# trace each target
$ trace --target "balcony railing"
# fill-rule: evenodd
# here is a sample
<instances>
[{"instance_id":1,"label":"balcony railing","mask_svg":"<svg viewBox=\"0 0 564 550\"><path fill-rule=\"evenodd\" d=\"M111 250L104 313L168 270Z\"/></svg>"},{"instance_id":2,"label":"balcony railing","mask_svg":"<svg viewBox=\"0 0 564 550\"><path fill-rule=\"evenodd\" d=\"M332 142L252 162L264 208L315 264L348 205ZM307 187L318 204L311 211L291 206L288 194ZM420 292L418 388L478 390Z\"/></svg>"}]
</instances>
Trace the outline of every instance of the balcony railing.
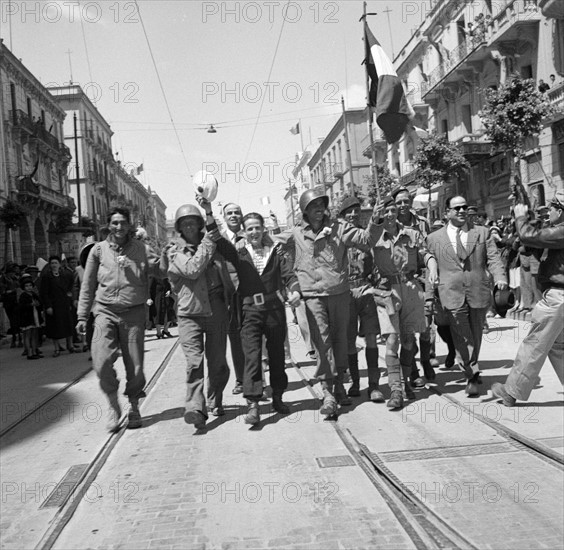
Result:
<instances>
[{"instance_id":1,"label":"balcony railing","mask_svg":"<svg viewBox=\"0 0 564 550\"><path fill-rule=\"evenodd\" d=\"M469 55L480 47L485 44L485 39L484 34L480 33L473 36L469 37L457 47L448 53L448 58L445 60L429 74L427 82L422 82L422 95L423 97L431 91L435 87L450 73L462 63Z\"/></svg>"},{"instance_id":2,"label":"balcony railing","mask_svg":"<svg viewBox=\"0 0 564 550\"><path fill-rule=\"evenodd\" d=\"M24 130L29 134L36 137L42 141L55 151L60 152L61 147L57 138L46 130L43 125L41 119L34 121L26 112L19 110L11 111L12 121L16 127L18 127Z\"/></svg>"},{"instance_id":3,"label":"balcony railing","mask_svg":"<svg viewBox=\"0 0 564 550\"><path fill-rule=\"evenodd\" d=\"M546 93L548 98L554 107L562 114L564 114L564 82L560 82L562 83L556 85L549 89Z\"/></svg>"}]
</instances>

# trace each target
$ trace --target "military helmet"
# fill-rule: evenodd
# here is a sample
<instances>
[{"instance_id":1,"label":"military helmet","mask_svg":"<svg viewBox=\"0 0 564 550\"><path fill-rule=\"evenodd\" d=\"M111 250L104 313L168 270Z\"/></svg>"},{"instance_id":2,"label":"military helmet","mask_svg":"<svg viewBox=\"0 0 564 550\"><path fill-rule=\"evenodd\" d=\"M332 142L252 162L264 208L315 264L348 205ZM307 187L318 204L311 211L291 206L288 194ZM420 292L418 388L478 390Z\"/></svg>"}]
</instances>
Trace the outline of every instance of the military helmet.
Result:
<instances>
[{"instance_id":1,"label":"military helmet","mask_svg":"<svg viewBox=\"0 0 564 550\"><path fill-rule=\"evenodd\" d=\"M303 192L299 200L299 206L302 213L305 213L306 209L311 202L319 198L323 198L325 203L325 207L327 208L329 204L329 198L322 190L318 189L309 189Z\"/></svg>"},{"instance_id":2,"label":"military helmet","mask_svg":"<svg viewBox=\"0 0 564 550\"><path fill-rule=\"evenodd\" d=\"M175 219L175 231L180 232L178 225L179 220L184 217L193 216L198 218L201 222L201 228L203 228L205 223L200 210L197 206L190 204L186 204L179 207L176 212Z\"/></svg>"},{"instance_id":3,"label":"military helmet","mask_svg":"<svg viewBox=\"0 0 564 550\"><path fill-rule=\"evenodd\" d=\"M342 202L339 209L339 215L343 215L346 210L354 206L356 206L360 207L361 203L359 199L358 198L354 196L350 196L350 197L345 198Z\"/></svg>"}]
</instances>

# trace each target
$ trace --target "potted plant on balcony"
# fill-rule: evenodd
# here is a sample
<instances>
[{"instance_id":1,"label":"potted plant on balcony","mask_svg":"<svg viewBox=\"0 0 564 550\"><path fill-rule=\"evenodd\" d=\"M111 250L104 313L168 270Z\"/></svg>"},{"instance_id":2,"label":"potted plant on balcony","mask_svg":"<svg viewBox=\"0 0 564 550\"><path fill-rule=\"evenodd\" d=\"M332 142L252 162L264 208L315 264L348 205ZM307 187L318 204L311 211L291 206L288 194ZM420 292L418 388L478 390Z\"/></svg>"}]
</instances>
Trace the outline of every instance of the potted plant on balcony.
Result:
<instances>
[{"instance_id":1,"label":"potted plant on balcony","mask_svg":"<svg viewBox=\"0 0 564 550\"><path fill-rule=\"evenodd\" d=\"M529 203L528 195L521 183L520 165L519 161L523 158L527 140L534 136L538 136L542 130L544 120L553 115L555 110L545 95L538 91L534 80L516 77L500 86L497 90L491 89L483 90L485 97L485 106L479 114L485 127L486 133L492 144L492 149L509 153L510 185L512 192L512 198L518 202Z\"/></svg>"},{"instance_id":2,"label":"potted plant on balcony","mask_svg":"<svg viewBox=\"0 0 564 550\"><path fill-rule=\"evenodd\" d=\"M454 143L449 142L446 136L441 136L431 133L428 137L422 138L417 148L415 159L416 171L416 178L419 184L426 189L428 193L427 216L429 223L431 223L431 198L432 190L439 188L445 184L452 177L459 177L469 168L469 164L463 155L458 145Z\"/></svg>"}]
</instances>

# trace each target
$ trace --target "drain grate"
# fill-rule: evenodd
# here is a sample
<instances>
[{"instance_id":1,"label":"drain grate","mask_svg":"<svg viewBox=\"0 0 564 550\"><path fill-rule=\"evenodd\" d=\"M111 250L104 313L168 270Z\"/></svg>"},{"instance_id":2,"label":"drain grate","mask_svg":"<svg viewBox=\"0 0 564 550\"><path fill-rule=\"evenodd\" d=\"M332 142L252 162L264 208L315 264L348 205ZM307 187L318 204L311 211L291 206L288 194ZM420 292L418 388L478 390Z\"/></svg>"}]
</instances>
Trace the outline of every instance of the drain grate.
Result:
<instances>
[{"instance_id":1,"label":"drain grate","mask_svg":"<svg viewBox=\"0 0 564 550\"><path fill-rule=\"evenodd\" d=\"M79 464L71 467L42 504L41 504L40 508L54 507L59 507L63 505L69 497L89 465L87 464Z\"/></svg>"},{"instance_id":2,"label":"drain grate","mask_svg":"<svg viewBox=\"0 0 564 550\"><path fill-rule=\"evenodd\" d=\"M349 455L341 455L343 456L316 457L316 460L320 468L331 468L336 467L355 466L356 464L353 458Z\"/></svg>"}]
</instances>

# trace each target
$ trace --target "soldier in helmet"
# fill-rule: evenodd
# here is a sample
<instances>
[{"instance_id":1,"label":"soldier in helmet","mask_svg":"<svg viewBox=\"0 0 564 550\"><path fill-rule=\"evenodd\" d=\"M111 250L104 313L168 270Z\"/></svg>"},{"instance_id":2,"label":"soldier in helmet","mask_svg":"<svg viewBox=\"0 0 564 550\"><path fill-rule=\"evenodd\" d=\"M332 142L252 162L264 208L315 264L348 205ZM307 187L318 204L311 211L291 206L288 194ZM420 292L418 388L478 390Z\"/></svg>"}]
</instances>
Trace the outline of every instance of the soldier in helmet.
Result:
<instances>
[{"instance_id":1,"label":"soldier in helmet","mask_svg":"<svg viewBox=\"0 0 564 550\"><path fill-rule=\"evenodd\" d=\"M226 343L228 328L228 306L236 286L231 278L237 270L229 265L228 259L237 264L236 249L219 232L212 212L211 203L198 194L197 199L206 214L205 221L196 205L187 204L182 206L176 211L175 228L181 236L164 249L161 260L163 275L169 278L172 290L176 297L176 303L179 337L187 364L187 389L184 419L186 423L193 424L197 430L204 429L208 416L208 405L213 416L225 415L222 403L223 393L229 377L229 370L226 359ZM207 361L208 373L207 404L204 394L204 353Z\"/></svg>"},{"instance_id":2,"label":"soldier in helmet","mask_svg":"<svg viewBox=\"0 0 564 550\"><path fill-rule=\"evenodd\" d=\"M337 414L339 401L348 400L343 385L343 375L348 366L348 350L347 333L349 322L349 306L350 294L347 250L352 247L369 250L375 243L383 230L371 220L366 229L357 228L343 220L331 220L327 213L329 198L322 190L310 189L301 194L299 204L304 220L290 230L275 237L285 243L297 276L302 297L305 301L312 339L318 355L318 362L316 376L321 383L323 391L321 413L330 417ZM375 216L379 211L379 204L374 208Z\"/></svg>"}]
</instances>

